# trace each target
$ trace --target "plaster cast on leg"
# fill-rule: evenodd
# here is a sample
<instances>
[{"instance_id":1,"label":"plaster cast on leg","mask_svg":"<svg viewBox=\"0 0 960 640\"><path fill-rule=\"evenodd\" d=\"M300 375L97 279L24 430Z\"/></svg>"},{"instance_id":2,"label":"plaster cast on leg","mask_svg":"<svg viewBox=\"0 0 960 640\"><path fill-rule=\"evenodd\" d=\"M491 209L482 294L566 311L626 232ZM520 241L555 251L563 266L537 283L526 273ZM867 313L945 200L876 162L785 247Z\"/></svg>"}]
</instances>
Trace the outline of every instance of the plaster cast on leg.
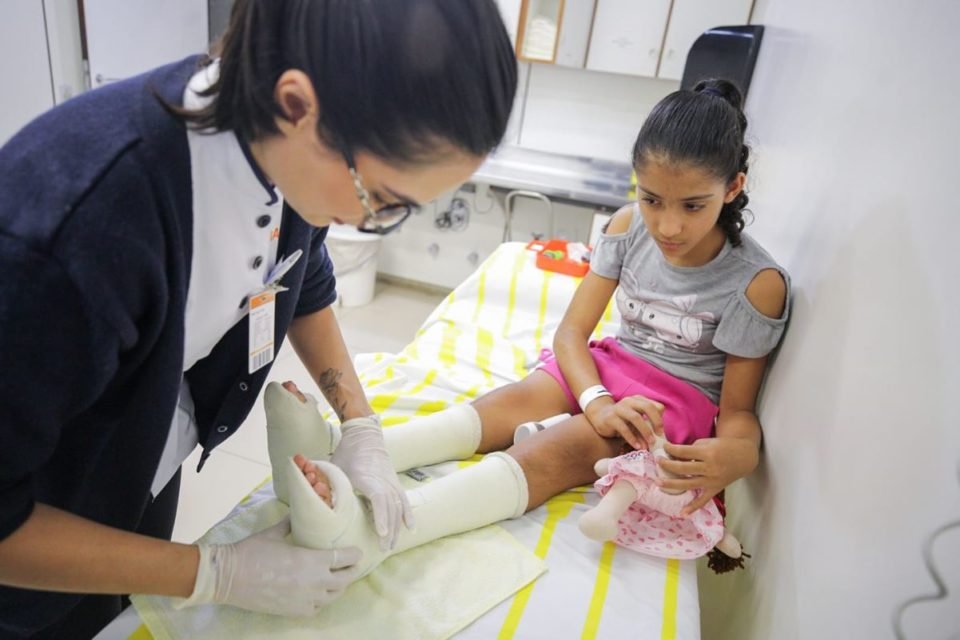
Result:
<instances>
[{"instance_id":1,"label":"plaster cast on leg","mask_svg":"<svg viewBox=\"0 0 960 640\"><path fill-rule=\"evenodd\" d=\"M333 492L333 508L328 507L312 488L291 458L285 464L290 494L290 512L293 541L297 545L319 549L348 546L358 546L364 554L359 565L363 574L368 573L387 557L442 537L471 530L503 520L520 516L526 511L528 496L526 479L518 463L507 453L493 453L474 465L429 482L418 488L407 492L414 513L415 530L401 529L396 547L391 551L382 551L370 517L363 502L355 495L349 481L339 468L325 461L316 461L317 468L328 477Z\"/></svg>"},{"instance_id":2,"label":"plaster cast on leg","mask_svg":"<svg viewBox=\"0 0 960 640\"><path fill-rule=\"evenodd\" d=\"M469 458L475 454L480 443L482 430L480 418L474 407L465 402L427 416L415 418L406 423L384 429L385 444L396 471L405 471L412 468L453 460L461 460Z\"/></svg>"},{"instance_id":3,"label":"plaster cast on leg","mask_svg":"<svg viewBox=\"0 0 960 640\"><path fill-rule=\"evenodd\" d=\"M385 445L395 470L402 471L417 467L446 461L467 459L476 453L481 439L481 426L480 417L472 405L464 403L384 430ZM288 458L299 453L310 459L328 460L340 437L340 430L326 422L318 412L316 399L308 395L306 404L280 384L270 382L265 393L265 407L267 415L268 442L271 464L275 470ZM283 488L285 480L279 482Z\"/></svg>"},{"instance_id":4,"label":"plaster cast on leg","mask_svg":"<svg viewBox=\"0 0 960 640\"><path fill-rule=\"evenodd\" d=\"M267 422L268 452L273 472L274 491L281 501L289 504L287 474L280 472L292 456L299 453L312 460L328 460L339 440L340 432L324 420L317 407L317 399L307 394L305 402L276 382L267 384L264 400Z\"/></svg>"}]
</instances>

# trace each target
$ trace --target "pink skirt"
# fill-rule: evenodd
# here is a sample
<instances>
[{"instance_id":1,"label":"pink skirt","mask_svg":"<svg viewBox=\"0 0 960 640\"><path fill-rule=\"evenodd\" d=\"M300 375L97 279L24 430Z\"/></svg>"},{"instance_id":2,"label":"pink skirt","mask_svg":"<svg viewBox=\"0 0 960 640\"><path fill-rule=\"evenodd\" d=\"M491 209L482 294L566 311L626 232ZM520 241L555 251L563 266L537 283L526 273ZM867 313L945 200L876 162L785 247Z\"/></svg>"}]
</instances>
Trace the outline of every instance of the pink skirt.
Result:
<instances>
[{"instance_id":1,"label":"pink skirt","mask_svg":"<svg viewBox=\"0 0 960 640\"><path fill-rule=\"evenodd\" d=\"M667 373L623 348L615 339L608 337L598 342L593 340L590 344L590 351L604 387L611 392L615 401L634 395L641 395L664 404L663 420L665 435L668 441L677 444L691 444L698 439L713 436L714 421L720 409L700 390L686 382ZM552 352L545 348L541 354L542 363L538 368L552 376L562 387L568 399L573 415L581 412L578 401L567 384Z\"/></svg>"}]
</instances>

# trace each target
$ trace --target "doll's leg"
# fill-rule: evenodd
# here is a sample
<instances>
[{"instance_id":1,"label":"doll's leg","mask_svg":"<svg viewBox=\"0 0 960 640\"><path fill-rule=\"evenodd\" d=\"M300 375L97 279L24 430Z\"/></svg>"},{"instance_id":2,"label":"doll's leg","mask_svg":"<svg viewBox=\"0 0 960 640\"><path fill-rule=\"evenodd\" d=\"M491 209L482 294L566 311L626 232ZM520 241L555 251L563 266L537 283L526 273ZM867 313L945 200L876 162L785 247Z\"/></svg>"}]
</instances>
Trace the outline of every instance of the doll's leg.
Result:
<instances>
[{"instance_id":1,"label":"doll's leg","mask_svg":"<svg viewBox=\"0 0 960 640\"><path fill-rule=\"evenodd\" d=\"M637 491L631 483L625 480L617 480L609 489L598 505L585 513L578 521L578 526L582 533L589 538L599 541L613 540L617 536L619 529L619 520L638 496Z\"/></svg>"},{"instance_id":2,"label":"doll's leg","mask_svg":"<svg viewBox=\"0 0 960 640\"><path fill-rule=\"evenodd\" d=\"M476 464L425 484L421 487L407 492L416 525L415 530L401 529L396 547L391 551L383 552L365 505L354 493L350 482L339 468L326 461L315 462L317 469L329 478L333 496L333 508L327 505L292 459L285 464L290 494L290 512L293 540L297 545L315 548L357 546L364 554L359 566L365 575L388 556L446 536L467 531L523 514L528 501L526 483L523 473L516 461L505 453L492 453Z\"/></svg>"}]
</instances>

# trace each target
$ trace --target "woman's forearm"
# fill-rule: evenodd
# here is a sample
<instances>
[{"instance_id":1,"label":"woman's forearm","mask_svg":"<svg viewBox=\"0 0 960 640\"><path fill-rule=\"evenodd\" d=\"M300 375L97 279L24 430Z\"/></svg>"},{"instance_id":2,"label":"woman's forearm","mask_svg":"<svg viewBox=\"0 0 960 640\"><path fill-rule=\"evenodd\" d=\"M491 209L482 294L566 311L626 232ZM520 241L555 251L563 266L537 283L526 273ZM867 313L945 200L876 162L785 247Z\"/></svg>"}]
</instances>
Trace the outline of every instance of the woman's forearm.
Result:
<instances>
[{"instance_id":1,"label":"woman's forearm","mask_svg":"<svg viewBox=\"0 0 960 640\"><path fill-rule=\"evenodd\" d=\"M371 415L373 411L368 402L332 309L328 307L311 314L297 318L290 325L289 336L294 349L320 388L324 396L341 421L353 418Z\"/></svg>"},{"instance_id":2,"label":"woman's forearm","mask_svg":"<svg viewBox=\"0 0 960 640\"><path fill-rule=\"evenodd\" d=\"M37 504L32 514L21 527L0 542L0 584L31 589L66 592L120 594L139 593L187 597L193 592L199 560L199 552L197 546L174 543L105 526L44 504Z\"/></svg>"}]
</instances>

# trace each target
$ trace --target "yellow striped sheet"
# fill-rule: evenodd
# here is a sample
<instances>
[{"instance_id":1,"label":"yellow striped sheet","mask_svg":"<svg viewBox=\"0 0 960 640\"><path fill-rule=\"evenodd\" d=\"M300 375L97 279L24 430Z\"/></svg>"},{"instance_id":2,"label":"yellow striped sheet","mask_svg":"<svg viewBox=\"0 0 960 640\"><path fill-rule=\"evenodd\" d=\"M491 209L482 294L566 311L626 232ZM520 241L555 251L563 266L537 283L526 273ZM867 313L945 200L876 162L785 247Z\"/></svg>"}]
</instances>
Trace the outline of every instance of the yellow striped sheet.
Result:
<instances>
[{"instance_id":1,"label":"yellow striped sheet","mask_svg":"<svg viewBox=\"0 0 960 640\"><path fill-rule=\"evenodd\" d=\"M478 322L479 315L481 311L485 296L485 289L487 272L489 267L484 267L481 271L479 275L477 298L475 309L472 318L472 323L475 324ZM488 266L491 261L487 261Z\"/></svg>"},{"instance_id":2,"label":"yellow striped sheet","mask_svg":"<svg viewBox=\"0 0 960 640\"><path fill-rule=\"evenodd\" d=\"M602 548L599 566L585 624L581 636L582 640L592 640L596 638L603 612L605 600L609 586L612 564L616 548L616 545L610 542L605 542Z\"/></svg>"},{"instance_id":3,"label":"yellow striped sheet","mask_svg":"<svg viewBox=\"0 0 960 640\"><path fill-rule=\"evenodd\" d=\"M668 559L666 562L666 577L665 581L663 615L662 618L661 640L676 640L677 626L676 614L677 614L679 575L680 567L679 560L675 559Z\"/></svg>"},{"instance_id":4,"label":"yellow striped sheet","mask_svg":"<svg viewBox=\"0 0 960 640\"><path fill-rule=\"evenodd\" d=\"M402 396L411 396L415 395L431 384L438 374L438 370L432 369L427 372L423 380L408 390L396 393L384 394L375 395L370 401L371 406L374 410L378 414L389 408Z\"/></svg>"},{"instance_id":5,"label":"yellow striped sheet","mask_svg":"<svg viewBox=\"0 0 960 640\"><path fill-rule=\"evenodd\" d=\"M481 393L481 389L483 389L482 385L477 385L460 394L454 399L453 404L457 404L462 402L466 400L472 400L477 398Z\"/></svg>"},{"instance_id":6,"label":"yellow striped sheet","mask_svg":"<svg viewBox=\"0 0 960 640\"><path fill-rule=\"evenodd\" d=\"M245 496L240 500L238 504L242 505L248 501L251 497L265 485L273 479L269 476L262 481L253 489Z\"/></svg>"},{"instance_id":7,"label":"yellow striped sheet","mask_svg":"<svg viewBox=\"0 0 960 640\"><path fill-rule=\"evenodd\" d=\"M508 337L513 315L516 305L516 299L518 279L519 274L527 259L526 252L519 252L515 259L511 276L509 292L507 312L502 334L503 337Z\"/></svg>"},{"instance_id":8,"label":"yellow striped sheet","mask_svg":"<svg viewBox=\"0 0 960 640\"><path fill-rule=\"evenodd\" d=\"M145 625L141 624L128 638L128 640L154 640L154 637L149 631Z\"/></svg>"},{"instance_id":9,"label":"yellow striped sheet","mask_svg":"<svg viewBox=\"0 0 960 640\"><path fill-rule=\"evenodd\" d=\"M553 272L547 271L542 271L543 277L539 306L538 320L535 332L535 337L536 353L539 353L542 348L543 329L545 324L545 320L547 308L549 288Z\"/></svg>"},{"instance_id":10,"label":"yellow striped sheet","mask_svg":"<svg viewBox=\"0 0 960 640\"><path fill-rule=\"evenodd\" d=\"M441 320L444 324L440 350L438 357L441 363L448 368L455 366L457 360L456 353L456 349L457 339L460 334L460 330L453 321L447 320Z\"/></svg>"},{"instance_id":11,"label":"yellow striped sheet","mask_svg":"<svg viewBox=\"0 0 960 640\"><path fill-rule=\"evenodd\" d=\"M526 361L526 357L522 349L512 345L514 360L514 372L518 380L521 379L527 375Z\"/></svg>"},{"instance_id":12,"label":"yellow striped sheet","mask_svg":"<svg viewBox=\"0 0 960 640\"><path fill-rule=\"evenodd\" d=\"M416 360L418 356L418 341L422 335L426 332L426 329L421 328L416 333L413 339L401 352L404 356L412 360Z\"/></svg>"},{"instance_id":13,"label":"yellow striped sheet","mask_svg":"<svg viewBox=\"0 0 960 640\"><path fill-rule=\"evenodd\" d=\"M607 305L600 321L595 328L593 335L593 339L600 339L602 336L604 326L610 322L612 318L614 299L612 296Z\"/></svg>"},{"instance_id":14,"label":"yellow striped sheet","mask_svg":"<svg viewBox=\"0 0 960 640\"><path fill-rule=\"evenodd\" d=\"M476 363L478 367L482 372L489 386L493 386L494 382L491 371L491 357L494 345L494 337L492 333L484 329L477 328L477 344Z\"/></svg>"},{"instance_id":15,"label":"yellow striped sheet","mask_svg":"<svg viewBox=\"0 0 960 640\"><path fill-rule=\"evenodd\" d=\"M368 389L377 386L395 377L393 366L387 366L384 371L384 374L380 377L363 381L363 375L360 380L364 382L364 387Z\"/></svg>"},{"instance_id":16,"label":"yellow striped sheet","mask_svg":"<svg viewBox=\"0 0 960 640\"><path fill-rule=\"evenodd\" d=\"M534 552L539 558L544 559L548 552L557 524L568 516L576 505L584 502L583 495L566 492L553 498L546 503L547 518L544 524ZM533 582L524 587L514 598L503 625L498 636L498 640L508 640L514 637L536 582Z\"/></svg>"}]
</instances>

